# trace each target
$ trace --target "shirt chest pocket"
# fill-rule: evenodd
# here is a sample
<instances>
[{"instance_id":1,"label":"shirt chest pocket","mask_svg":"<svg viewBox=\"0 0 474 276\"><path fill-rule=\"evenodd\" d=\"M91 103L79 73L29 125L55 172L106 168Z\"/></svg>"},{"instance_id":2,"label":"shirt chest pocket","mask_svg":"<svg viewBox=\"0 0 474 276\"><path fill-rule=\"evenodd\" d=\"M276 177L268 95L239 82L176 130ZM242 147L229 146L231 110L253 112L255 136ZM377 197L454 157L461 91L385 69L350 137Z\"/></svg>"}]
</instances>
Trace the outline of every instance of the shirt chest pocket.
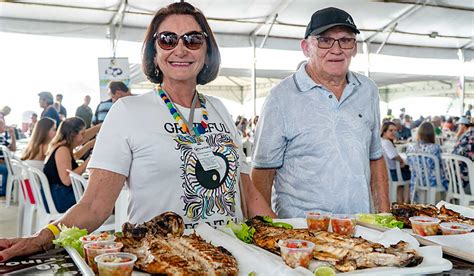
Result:
<instances>
[{"instance_id":1,"label":"shirt chest pocket","mask_svg":"<svg viewBox=\"0 0 474 276\"><path fill-rule=\"evenodd\" d=\"M352 111L343 113L340 119L340 130L341 130L351 136L355 139L366 142L370 140L372 134L373 126L373 116L368 115L368 112L360 111L356 111L352 110Z\"/></svg>"}]
</instances>

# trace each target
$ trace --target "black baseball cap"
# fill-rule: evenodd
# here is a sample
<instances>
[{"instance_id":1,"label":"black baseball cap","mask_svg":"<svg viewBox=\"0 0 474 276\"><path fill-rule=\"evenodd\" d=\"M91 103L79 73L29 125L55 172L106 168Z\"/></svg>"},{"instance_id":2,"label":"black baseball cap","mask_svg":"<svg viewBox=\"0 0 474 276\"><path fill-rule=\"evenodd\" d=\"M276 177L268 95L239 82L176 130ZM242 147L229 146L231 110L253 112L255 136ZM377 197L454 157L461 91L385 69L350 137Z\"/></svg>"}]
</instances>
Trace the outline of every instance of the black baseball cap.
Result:
<instances>
[{"instance_id":1,"label":"black baseball cap","mask_svg":"<svg viewBox=\"0 0 474 276\"><path fill-rule=\"evenodd\" d=\"M350 14L343 10L333 7L322 9L317 11L313 14L309 23L307 26L304 39L311 35L318 35L327 30L333 27L338 26L344 26L348 27L356 33L360 33L355 24Z\"/></svg>"}]
</instances>

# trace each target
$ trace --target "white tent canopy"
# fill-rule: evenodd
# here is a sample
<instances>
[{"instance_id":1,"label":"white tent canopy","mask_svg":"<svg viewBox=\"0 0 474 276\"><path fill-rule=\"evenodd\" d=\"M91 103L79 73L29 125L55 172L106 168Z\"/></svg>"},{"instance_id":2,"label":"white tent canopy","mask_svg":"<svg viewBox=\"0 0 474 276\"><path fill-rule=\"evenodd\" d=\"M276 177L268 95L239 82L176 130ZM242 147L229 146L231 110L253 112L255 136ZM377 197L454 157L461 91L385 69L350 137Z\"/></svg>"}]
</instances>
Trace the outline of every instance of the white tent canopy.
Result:
<instances>
[{"instance_id":1,"label":"white tent canopy","mask_svg":"<svg viewBox=\"0 0 474 276\"><path fill-rule=\"evenodd\" d=\"M190 2L200 8L208 18L220 46L225 47L251 47L254 40L256 46L268 49L299 50L299 41L303 37L306 26L313 12L324 7L333 6L341 8L350 13L361 32L358 36L358 47L360 54L378 53L385 55L422 58L444 59L458 59L461 52L465 62L472 62L474 58L474 1L452 0L406 0L402 1L326 0L198 0ZM155 11L174 1L108 0L85 1L73 0L4 0L0 5L0 31L45 35L111 39L116 44L118 40L141 41L145 31ZM251 69L239 69L223 68L219 78L208 87L202 88L209 91L232 91L226 96L242 102L249 99L248 92L252 89ZM419 87L419 82L441 82L436 85L429 85L435 91L444 84L454 87L460 78L452 75L430 75L374 72L370 74L379 86L384 86L410 82L415 84L402 86L409 88L404 91ZM292 72L291 70L257 70L257 95L264 95L275 82ZM135 84L145 80L139 69L139 65L132 65L132 79ZM472 97L472 85L465 85L468 97ZM466 76L466 81L474 81L473 77Z\"/></svg>"},{"instance_id":2,"label":"white tent canopy","mask_svg":"<svg viewBox=\"0 0 474 276\"><path fill-rule=\"evenodd\" d=\"M313 12L323 7L334 6L344 9L350 13L361 32L358 38L359 42L370 42L370 52L374 53L390 34L382 53L392 55L411 56L425 58L457 58L457 49L465 49L466 60L472 60L474 56L474 14L474 2L459 0L392 1L336 0L329 1L301 0L263 0L259 1L247 0L230 1L225 0L188 1L199 7L209 19L211 27L216 34L220 45L224 47L250 47L250 35L257 35L257 46L269 32L266 48L299 50L299 41L304 34L305 28ZM17 1L11 0L0 3L0 31L36 34L99 38L105 38L121 25L119 39L141 42L146 27L157 9L171 3L171 1L111 0L92 1L54 0L41 0Z\"/></svg>"}]
</instances>

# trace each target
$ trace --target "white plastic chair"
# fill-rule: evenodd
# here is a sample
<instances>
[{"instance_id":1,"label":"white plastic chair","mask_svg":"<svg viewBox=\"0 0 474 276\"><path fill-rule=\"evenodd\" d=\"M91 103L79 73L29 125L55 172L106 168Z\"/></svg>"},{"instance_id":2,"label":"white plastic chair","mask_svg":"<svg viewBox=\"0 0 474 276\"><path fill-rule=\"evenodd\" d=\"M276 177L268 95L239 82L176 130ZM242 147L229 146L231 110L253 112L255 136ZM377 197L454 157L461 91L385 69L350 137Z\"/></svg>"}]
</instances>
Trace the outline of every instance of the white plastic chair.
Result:
<instances>
[{"instance_id":1,"label":"white plastic chair","mask_svg":"<svg viewBox=\"0 0 474 276\"><path fill-rule=\"evenodd\" d=\"M13 196L13 201L16 202L18 201L18 195L19 179L20 177L18 173L14 170L13 171L12 160L13 158L11 153L9 149L8 148L4 146L0 146L1 150L3 153L4 162L8 172L7 180L6 185L6 207L9 207Z\"/></svg>"},{"instance_id":2,"label":"white plastic chair","mask_svg":"<svg viewBox=\"0 0 474 276\"><path fill-rule=\"evenodd\" d=\"M61 217L64 213L59 213L56 208L53 200L51 195L49 183L47 178L43 172L34 167L28 166L29 177L29 181L34 191L34 196L36 200L37 212L35 228L35 232L43 228L52 221L57 219ZM50 210L49 214L46 210L46 204ZM44 193L44 199L41 195L41 189Z\"/></svg>"},{"instance_id":3,"label":"white plastic chair","mask_svg":"<svg viewBox=\"0 0 474 276\"><path fill-rule=\"evenodd\" d=\"M20 179L19 183L20 185L19 208L18 229L17 236L28 236L34 234L33 223L34 225L34 217L37 207L37 200L33 188L30 183L29 178L28 166L26 163L14 160L12 161L13 169L19 170Z\"/></svg>"},{"instance_id":4,"label":"white plastic chair","mask_svg":"<svg viewBox=\"0 0 474 276\"><path fill-rule=\"evenodd\" d=\"M469 206L471 202L474 202L474 162L467 158L466 157L453 154L443 154L442 157L445 164L446 169L448 173L449 180L448 193L447 191L446 201L450 202L455 199L458 200L461 206ZM466 194L463 187L462 172L461 174L460 165L463 162L467 168L468 174L469 183L471 194Z\"/></svg>"},{"instance_id":5,"label":"white plastic chair","mask_svg":"<svg viewBox=\"0 0 474 276\"><path fill-rule=\"evenodd\" d=\"M20 161L15 160L11 160L11 165L12 170L15 174L16 175L20 176L18 180L18 182L20 186L19 192L21 192L18 198L18 210L17 231L17 235L20 236L23 232L24 225L23 221L25 213L25 202L26 198L25 197L26 195L22 187L23 181L22 176L23 166Z\"/></svg>"},{"instance_id":6,"label":"white plastic chair","mask_svg":"<svg viewBox=\"0 0 474 276\"><path fill-rule=\"evenodd\" d=\"M69 174L70 180L71 178L71 183L76 201L77 203L81 199L87 186L87 180L83 177L81 175L77 174L70 170L67 170ZM115 226L115 215L111 215L95 232L108 231L114 230Z\"/></svg>"},{"instance_id":7,"label":"white plastic chair","mask_svg":"<svg viewBox=\"0 0 474 276\"><path fill-rule=\"evenodd\" d=\"M404 197L405 195L405 189L409 189L409 185L410 181L409 180L405 181L403 180L401 170L400 163L398 160L394 160L396 165L396 167L397 181L396 181L392 178L387 158L385 158L385 161L388 175L389 183L389 193L390 201L392 202L396 202L398 201L397 197L397 193L398 187L403 187L404 191Z\"/></svg>"},{"instance_id":8,"label":"white plastic chair","mask_svg":"<svg viewBox=\"0 0 474 276\"><path fill-rule=\"evenodd\" d=\"M74 171L66 170L68 171L71 182L71 183L76 201L77 203L80 200L83 194L85 189L87 186L87 180L83 177L80 175L73 172Z\"/></svg>"},{"instance_id":9,"label":"white plastic chair","mask_svg":"<svg viewBox=\"0 0 474 276\"><path fill-rule=\"evenodd\" d=\"M42 171L44 167L44 161L40 160L24 160L23 163L28 165L29 166L36 168Z\"/></svg>"},{"instance_id":10,"label":"white plastic chair","mask_svg":"<svg viewBox=\"0 0 474 276\"><path fill-rule=\"evenodd\" d=\"M411 203L414 203L415 199L417 192L420 199L423 194L423 200L419 200L420 203L432 204L436 204L436 193L445 191L443 185L442 187L440 170L443 169L438 159L435 155L426 153L408 153L406 158L412 158L414 161L410 168L412 172L412 176L410 177L415 178L415 183L413 192L411 195ZM428 171L431 170L427 160L432 159L434 163L434 173L436 181L436 186L432 187L430 182L429 175ZM415 176L413 173L415 171Z\"/></svg>"}]
</instances>

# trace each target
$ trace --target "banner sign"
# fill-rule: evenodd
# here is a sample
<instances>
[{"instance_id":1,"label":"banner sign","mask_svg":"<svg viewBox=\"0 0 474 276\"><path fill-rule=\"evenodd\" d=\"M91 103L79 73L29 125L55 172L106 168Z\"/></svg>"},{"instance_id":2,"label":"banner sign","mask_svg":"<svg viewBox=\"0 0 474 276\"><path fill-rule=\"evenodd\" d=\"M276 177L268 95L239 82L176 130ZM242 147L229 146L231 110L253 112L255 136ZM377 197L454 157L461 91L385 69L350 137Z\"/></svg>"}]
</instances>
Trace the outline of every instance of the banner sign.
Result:
<instances>
[{"instance_id":1,"label":"banner sign","mask_svg":"<svg viewBox=\"0 0 474 276\"><path fill-rule=\"evenodd\" d=\"M110 81L121 81L125 83L129 88L130 82L130 72L128 58L99 58L98 61L99 74L100 88L100 97L101 101L109 99L107 91L107 86Z\"/></svg>"}]
</instances>

